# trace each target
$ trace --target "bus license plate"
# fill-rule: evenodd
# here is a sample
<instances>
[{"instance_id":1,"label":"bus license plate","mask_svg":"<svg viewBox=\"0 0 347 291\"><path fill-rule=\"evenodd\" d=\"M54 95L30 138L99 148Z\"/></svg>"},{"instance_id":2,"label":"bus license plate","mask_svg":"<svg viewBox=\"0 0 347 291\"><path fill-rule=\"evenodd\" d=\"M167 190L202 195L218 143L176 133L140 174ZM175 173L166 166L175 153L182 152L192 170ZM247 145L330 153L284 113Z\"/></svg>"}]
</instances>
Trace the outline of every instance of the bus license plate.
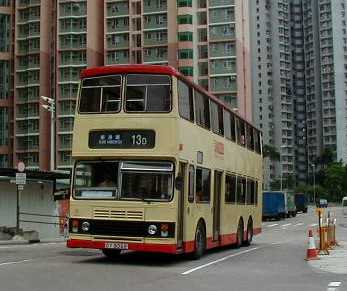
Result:
<instances>
[{"instance_id":1,"label":"bus license plate","mask_svg":"<svg viewBox=\"0 0 347 291\"><path fill-rule=\"evenodd\" d=\"M128 248L128 244L126 243L119 243L107 242L109 243L105 243L105 248L108 249L114 249L127 250Z\"/></svg>"}]
</instances>

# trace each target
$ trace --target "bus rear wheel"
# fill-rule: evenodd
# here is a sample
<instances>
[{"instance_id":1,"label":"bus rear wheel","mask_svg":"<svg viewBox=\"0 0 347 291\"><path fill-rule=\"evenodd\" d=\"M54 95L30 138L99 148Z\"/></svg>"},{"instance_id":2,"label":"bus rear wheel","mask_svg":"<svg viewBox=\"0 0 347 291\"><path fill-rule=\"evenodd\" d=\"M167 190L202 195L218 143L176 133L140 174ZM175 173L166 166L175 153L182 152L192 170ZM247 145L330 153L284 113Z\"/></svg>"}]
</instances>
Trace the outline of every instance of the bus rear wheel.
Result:
<instances>
[{"instance_id":1,"label":"bus rear wheel","mask_svg":"<svg viewBox=\"0 0 347 291\"><path fill-rule=\"evenodd\" d=\"M108 258L110 259L114 259L118 258L119 254L120 256L121 250L107 249L102 249L103 254Z\"/></svg>"},{"instance_id":2,"label":"bus rear wheel","mask_svg":"<svg viewBox=\"0 0 347 291\"><path fill-rule=\"evenodd\" d=\"M244 245L248 246L252 243L253 237L253 223L251 219L248 223L247 230L247 237L245 241L244 240Z\"/></svg>"},{"instance_id":3,"label":"bus rear wheel","mask_svg":"<svg viewBox=\"0 0 347 291\"><path fill-rule=\"evenodd\" d=\"M237 236L236 247L239 248L242 246L243 240L243 232L244 234L243 228L243 224L242 220L240 220L238 225L237 232Z\"/></svg>"},{"instance_id":4,"label":"bus rear wheel","mask_svg":"<svg viewBox=\"0 0 347 291\"><path fill-rule=\"evenodd\" d=\"M192 257L194 259L200 259L205 252L206 248L206 239L205 230L202 224L203 223L199 223L197 227L195 235L194 250Z\"/></svg>"}]
</instances>

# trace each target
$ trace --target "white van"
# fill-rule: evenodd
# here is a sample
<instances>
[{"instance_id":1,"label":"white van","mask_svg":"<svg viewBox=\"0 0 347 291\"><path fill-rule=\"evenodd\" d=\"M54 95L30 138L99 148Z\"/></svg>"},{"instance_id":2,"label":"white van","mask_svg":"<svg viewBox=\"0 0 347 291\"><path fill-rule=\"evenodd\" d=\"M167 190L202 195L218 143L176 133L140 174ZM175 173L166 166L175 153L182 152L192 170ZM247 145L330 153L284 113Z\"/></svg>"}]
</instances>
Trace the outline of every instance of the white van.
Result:
<instances>
[{"instance_id":1,"label":"white van","mask_svg":"<svg viewBox=\"0 0 347 291\"><path fill-rule=\"evenodd\" d=\"M347 216L347 196L345 197L343 197L342 202L342 214L345 216Z\"/></svg>"}]
</instances>

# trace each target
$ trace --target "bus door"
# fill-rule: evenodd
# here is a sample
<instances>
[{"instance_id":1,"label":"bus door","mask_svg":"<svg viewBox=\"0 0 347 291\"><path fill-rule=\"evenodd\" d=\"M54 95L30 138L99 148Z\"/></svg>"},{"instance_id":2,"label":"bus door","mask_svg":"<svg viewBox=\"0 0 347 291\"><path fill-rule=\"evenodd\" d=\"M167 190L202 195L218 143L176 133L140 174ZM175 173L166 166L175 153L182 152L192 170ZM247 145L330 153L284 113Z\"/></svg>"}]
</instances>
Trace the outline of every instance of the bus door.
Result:
<instances>
[{"instance_id":1,"label":"bus door","mask_svg":"<svg viewBox=\"0 0 347 291\"><path fill-rule=\"evenodd\" d=\"M221 205L221 196L222 176L222 172L218 171L214 171L214 186L213 207L213 240L215 241L219 240L220 230L220 225Z\"/></svg>"},{"instance_id":2,"label":"bus door","mask_svg":"<svg viewBox=\"0 0 347 291\"><path fill-rule=\"evenodd\" d=\"M184 224L184 216L185 196L187 185L187 164L180 161L179 166L179 173L180 175L183 179L183 186L181 191L178 191L179 197L178 195L178 199L177 210L178 210L177 217L177 248L183 248L183 244Z\"/></svg>"}]
</instances>

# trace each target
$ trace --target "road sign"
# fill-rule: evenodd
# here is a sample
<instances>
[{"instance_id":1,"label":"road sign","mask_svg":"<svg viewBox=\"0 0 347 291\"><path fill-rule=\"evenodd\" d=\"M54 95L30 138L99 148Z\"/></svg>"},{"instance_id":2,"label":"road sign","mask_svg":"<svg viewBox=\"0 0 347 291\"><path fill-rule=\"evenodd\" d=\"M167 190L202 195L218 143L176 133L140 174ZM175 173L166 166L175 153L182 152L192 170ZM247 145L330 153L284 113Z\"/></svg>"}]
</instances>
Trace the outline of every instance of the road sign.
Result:
<instances>
[{"instance_id":1,"label":"road sign","mask_svg":"<svg viewBox=\"0 0 347 291\"><path fill-rule=\"evenodd\" d=\"M17 168L19 172L24 172L25 168L25 163L21 161L19 163L18 161Z\"/></svg>"},{"instance_id":2,"label":"road sign","mask_svg":"<svg viewBox=\"0 0 347 291\"><path fill-rule=\"evenodd\" d=\"M16 173L16 184L19 185L25 185L26 183L26 173Z\"/></svg>"}]
</instances>

